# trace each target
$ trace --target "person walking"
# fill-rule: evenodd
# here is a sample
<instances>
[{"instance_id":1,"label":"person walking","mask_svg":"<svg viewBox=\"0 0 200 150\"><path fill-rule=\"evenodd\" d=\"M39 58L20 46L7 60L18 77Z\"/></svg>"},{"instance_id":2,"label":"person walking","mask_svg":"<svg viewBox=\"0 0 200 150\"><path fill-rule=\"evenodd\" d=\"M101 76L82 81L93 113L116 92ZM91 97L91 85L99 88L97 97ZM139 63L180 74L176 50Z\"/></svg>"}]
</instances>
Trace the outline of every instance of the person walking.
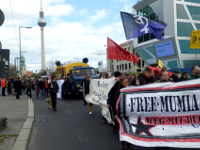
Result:
<instances>
[{"instance_id":1,"label":"person walking","mask_svg":"<svg viewBox=\"0 0 200 150\"><path fill-rule=\"evenodd\" d=\"M113 87L111 89L108 94L107 105L107 106L109 109L111 115L113 111L113 115L115 112L114 107L115 109L115 99L116 91L118 90L119 84L122 78L122 74L118 71L117 70L114 74L115 76L115 78L117 81ZM114 133L118 133L119 128L119 124L116 118L115 120L115 125L113 127L113 131Z\"/></svg>"},{"instance_id":2,"label":"person walking","mask_svg":"<svg viewBox=\"0 0 200 150\"><path fill-rule=\"evenodd\" d=\"M89 87L90 85L90 81L91 79L89 74L87 74L89 73L85 74L85 80L83 82L83 96L85 101L86 96L88 95L90 91ZM89 112L89 115L92 115L92 104L91 103L87 103L88 108Z\"/></svg>"},{"instance_id":3,"label":"person walking","mask_svg":"<svg viewBox=\"0 0 200 150\"><path fill-rule=\"evenodd\" d=\"M153 83L161 83L170 82L169 75L168 71L164 70L162 70L160 76L160 80L158 80L155 82Z\"/></svg>"},{"instance_id":4,"label":"person walking","mask_svg":"<svg viewBox=\"0 0 200 150\"><path fill-rule=\"evenodd\" d=\"M140 85L144 85L154 83L156 80L154 76L153 75L152 70L148 67L146 67L144 71L144 74L140 77L139 81Z\"/></svg>"},{"instance_id":5,"label":"person walking","mask_svg":"<svg viewBox=\"0 0 200 150\"><path fill-rule=\"evenodd\" d=\"M51 98L53 109L55 111L56 111L57 101L57 94L59 89L58 85L56 81L56 77L54 77L53 76L52 81L53 82L49 83L49 86Z\"/></svg>"},{"instance_id":6,"label":"person walking","mask_svg":"<svg viewBox=\"0 0 200 150\"><path fill-rule=\"evenodd\" d=\"M32 98L31 87L32 89L32 83L29 76L28 78L27 76L26 82L27 96L27 98Z\"/></svg>"},{"instance_id":7,"label":"person walking","mask_svg":"<svg viewBox=\"0 0 200 150\"><path fill-rule=\"evenodd\" d=\"M45 81L45 97L48 97L49 87L48 86L49 82L48 84L48 79L45 79L44 83Z\"/></svg>"},{"instance_id":8,"label":"person walking","mask_svg":"<svg viewBox=\"0 0 200 150\"><path fill-rule=\"evenodd\" d=\"M181 76L178 80L178 82L187 81L187 80L189 76L189 75L187 71L183 71Z\"/></svg>"},{"instance_id":9,"label":"person walking","mask_svg":"<svg viewBox=\"0 0 200 150\"><path fill-rule=\"evenodd\" d=\"M176 69L173 74L170 78L171 81L176 83L177 81L178 83L179 73Z\"/></svg>"},{"instance_id":10,"label":"person walking","mask_svg":"<svg viewBox=\"0 0 200 150\"><path fill-rule=\"evenodd\" d=\"M10 79L7 79L6 85L7 89L7 94L10 95L11 93L11 83Z\"/></svg>"},{"instance_id":11,"label":"person walking","mask_svg":"<svg viewBox=\"0 0 200 150\"><path fill-rule=\"evenodd\" d=\"M42 100L44 96L44 94L45 84L43 79L41 78L39 82L40 91L41 97Z\"/></svg>"},{"instance_id":12,"label":"person walking","mask_svg":"<svg viewBox=\"0 0 200 150\"><path fill-rule=\"evenodd\" d=\"M5 78L4 77L1 81L2 92L2 96L5 96L6 84Z\"/></svg>"},{"instance_id":13,"label":"person walking","mask_svg":"<svg viewBox=\"0 0 200 150\"><path fill-rule=\"evenodd\" d=\"M198 65L196 65L192 67L192 73L187 80L199 79L200 77L199 72L200 70Z\"/></svg>"},{"instance_id":14,"label":"person walking","mask_svg":"<svg viewBox=\"0 0 200 150\"><path fill-rule=\"evenodd\" d=\"M0 79L0 96L2 91L1 82L1 77Z\"/></svg>"},{"instance_id":15,"label":"person walking","mask_svg":"<svg viewBox=\"0 0 200 150\"><path fill-rule=\"evenodd\" d=\"M69 92L70 84L69 80L66 78L65 77L65 81L62 85L62 97L65 99L69 98L68 97Z\"/></svg>"},{"instance_id":16,"label":"person walking","mask_svg":"<svg viewBox=\"0 0 200 150\"><path fill-rule=\"evenodd\" d=\"M116 92L114 104L115 104L114 107L114 114L116 120L118 117L116 110L116 107L117 101L120 95L120 89L127 87L130 85L129 81L127 77L126 77L120 81L119 86ZM123 150L125 149L125 143L127 147L127 150L130 150L131 148L131 144L127 142L123 141L121 141L120 144L120 149Z\"/></svg>"},{"instance_id":17,"label":"person walking","mask_svg":"<svg viewBox=\"0 0 200 150\"><path fill-rule=\"evenodd\" d=\"M18 80L16 80L14 85L15 87L16 99L20 99L21 91L21 81L19 76L17 79Z\"/></svg>"}]
</instances>

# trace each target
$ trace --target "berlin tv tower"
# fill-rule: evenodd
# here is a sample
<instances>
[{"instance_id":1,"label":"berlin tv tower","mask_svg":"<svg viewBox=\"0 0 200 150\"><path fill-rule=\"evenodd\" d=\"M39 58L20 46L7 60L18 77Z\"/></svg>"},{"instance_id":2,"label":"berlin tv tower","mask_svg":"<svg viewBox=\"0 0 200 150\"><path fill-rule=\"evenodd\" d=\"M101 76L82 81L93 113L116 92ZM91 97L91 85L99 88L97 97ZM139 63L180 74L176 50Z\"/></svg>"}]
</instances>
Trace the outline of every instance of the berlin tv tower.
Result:
<instances>
[{"instance_id":1,"label":"berlin tv tower","mask_svg":"<svg viewBox=\"0 0 200 150\"><path fill-rule=\"evenodd\" d=\"M46 22L44 18L44 13L42 9L42 0L40 0L41 6L41 10L39 14L40 14L40 19L38 20L38 24L41 28L41 71L45 71L46 69L45 55L45 51L44 38L44 27L46 26Z\"/></svg>"}]
</instances>

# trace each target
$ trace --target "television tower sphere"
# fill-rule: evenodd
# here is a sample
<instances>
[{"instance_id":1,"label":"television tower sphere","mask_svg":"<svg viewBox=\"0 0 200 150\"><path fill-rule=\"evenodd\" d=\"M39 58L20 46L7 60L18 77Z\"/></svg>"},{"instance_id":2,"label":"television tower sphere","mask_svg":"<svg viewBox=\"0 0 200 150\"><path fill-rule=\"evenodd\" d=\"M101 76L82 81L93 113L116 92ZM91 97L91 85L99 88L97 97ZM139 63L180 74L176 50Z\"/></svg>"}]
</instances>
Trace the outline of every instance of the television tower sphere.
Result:
<instances>
[{"instance_id":1,"label":"television tower sphere","mask_svg":"<svg viewBox=\"0 0 200 150\"><path fill-rule=\"evenodd\" d=\"M38 25L41 27L45 27L46 25L46 20L44 18L44 12L40 12L40 19L38 21Z\"/></svg>"}]
</instances>

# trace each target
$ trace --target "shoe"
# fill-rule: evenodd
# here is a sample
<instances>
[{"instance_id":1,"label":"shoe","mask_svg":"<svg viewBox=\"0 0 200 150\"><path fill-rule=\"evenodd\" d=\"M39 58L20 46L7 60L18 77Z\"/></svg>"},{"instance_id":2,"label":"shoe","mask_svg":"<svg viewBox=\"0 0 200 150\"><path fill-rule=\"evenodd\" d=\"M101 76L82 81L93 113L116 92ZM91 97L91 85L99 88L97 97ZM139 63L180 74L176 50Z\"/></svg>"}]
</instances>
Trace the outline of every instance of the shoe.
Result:
<instances>
[{"instance_id":1,"label":"shoe","mask_svg":"<svg viewBox=\"0 0 200 150\"><path fill-rule=\"evenodd\" d=\"M53 110L56 111L56 109Z\"/></svg>"},{"instance_id":2,"label":"shoe","mask_svg":"<svg viewBox=\"0 0 200 150\"><path fill-rule=\"evenodd\" d=\"M89 115L92 115L92 112L89 112Z\"/></svg>"},{"instance_id":3,"label":"shoe","mask_svg":"<svg viewBox=\"0 0 200 150\"><path fill-rule=\"evenodd\" d=\"M123 150L124 150L124 145L122 144L120 144L120 149Z\"/></svg>"}]
</instances>

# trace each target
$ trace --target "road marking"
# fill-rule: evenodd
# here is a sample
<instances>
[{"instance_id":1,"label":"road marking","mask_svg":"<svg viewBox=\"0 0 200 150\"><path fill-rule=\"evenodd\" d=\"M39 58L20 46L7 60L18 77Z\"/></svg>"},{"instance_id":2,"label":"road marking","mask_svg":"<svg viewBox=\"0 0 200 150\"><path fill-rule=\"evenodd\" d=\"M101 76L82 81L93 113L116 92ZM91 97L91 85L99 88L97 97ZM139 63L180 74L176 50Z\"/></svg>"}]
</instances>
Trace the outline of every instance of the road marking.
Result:
<instances>
[{"instance_id":1,"label":"road marking","mask_svg":"<svg viewBox=\"0 0 200 150\"><path fill-rule=\"evenodd\" d=\"M89 141L86 135L83 130L84 129L76 129L75 131L79 139L80 143L85 142L89 142Z\"/></svg>"}]
</instances>

